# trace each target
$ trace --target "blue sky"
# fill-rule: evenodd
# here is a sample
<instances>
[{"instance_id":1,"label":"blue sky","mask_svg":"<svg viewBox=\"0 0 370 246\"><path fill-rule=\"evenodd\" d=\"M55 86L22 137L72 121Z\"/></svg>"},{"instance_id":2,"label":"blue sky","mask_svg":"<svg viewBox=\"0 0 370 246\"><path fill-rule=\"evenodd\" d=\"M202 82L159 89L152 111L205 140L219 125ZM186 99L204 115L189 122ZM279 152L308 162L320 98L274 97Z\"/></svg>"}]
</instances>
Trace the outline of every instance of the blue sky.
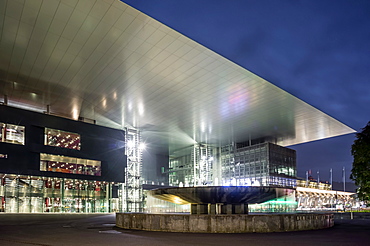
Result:
<instances>
[{"instance_id":1,"label":"blue sky","mask_svg":"<svg viewBox=\"0 0 370 246\"><path fill-rule=\"evenodd\" d=\"M358 131L370 121L370 1L332 0L309 0L305 1L293 0L185 0L125 0L123 1L203 45L260 76ZM329 179L329 171L332 167L334 179L340 181L343 165L346 169L347 181L352 164L352 157L349 151L355 138L354 134L293 146L297 150L298 160L298 176L305 177L305 171L311 168L314 178L320 169L320 179Z\"/></svg>"}]
</instances>

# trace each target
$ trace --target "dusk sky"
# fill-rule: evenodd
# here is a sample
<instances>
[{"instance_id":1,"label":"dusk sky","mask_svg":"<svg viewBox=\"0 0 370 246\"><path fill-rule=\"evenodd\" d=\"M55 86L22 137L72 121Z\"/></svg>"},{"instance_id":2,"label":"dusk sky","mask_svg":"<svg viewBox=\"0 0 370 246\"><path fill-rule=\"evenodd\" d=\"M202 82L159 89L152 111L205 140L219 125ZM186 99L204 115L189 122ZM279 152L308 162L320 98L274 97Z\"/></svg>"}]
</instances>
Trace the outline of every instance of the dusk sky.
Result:
<instances>
[{"instance_id":1,"label":"dusk sky","mask_svg":"<svg viewBox=\"0 0 370 246\"><path fill-rule=\"evenodd\" d=\"M342 122L357 131L361 131L370 119L370 0L309 0L305 1L291 0L231 0L123 0L128 4L232 61L247 69ZM297 150L298 176L304 177L307 170L311 169L313 178L317 178L317 171L320 170L320 180L329 180L330 168L332 168L334 181L341 181L342 170L345 166L347 182L352 166L352 158L350 150L355 134L333 138L290 147Z\"/></svg>"}]
</instances>

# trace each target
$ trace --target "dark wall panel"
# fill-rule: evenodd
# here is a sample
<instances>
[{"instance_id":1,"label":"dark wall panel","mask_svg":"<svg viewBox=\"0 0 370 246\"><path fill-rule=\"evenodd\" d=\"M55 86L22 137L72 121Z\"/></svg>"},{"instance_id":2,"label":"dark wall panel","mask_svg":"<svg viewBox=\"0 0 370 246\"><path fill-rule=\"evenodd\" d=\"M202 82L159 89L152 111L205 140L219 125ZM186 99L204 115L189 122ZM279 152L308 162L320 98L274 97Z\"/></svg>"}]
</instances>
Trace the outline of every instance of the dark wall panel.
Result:
<instances>
[{"instance_id":1,"label":"dark wall panel","mask_svg":"<svg viewBox=\"0 0 370 246\"><path fill-rule=\"evenodd\" d=\"M25 110L2 105L0 105L0 122L10 124L25 126L25 145L20 145L0 142L0 154L6 154L8 158L0 159L0 172L5 173L26 174L30 175L53 176L82 179L107 181L114 182L124 182L124 169L126 165L126 157L124 153L124 144L125 134L123 130L114 129L59 117ZM102 176L94 176L40 171L40 153L46 153L88 159L99 160L102 164ZM44 145L44 128L46 127L76 133L80 134L81 138L81 150L68 149Z\"/></svg>"}]
</instances>

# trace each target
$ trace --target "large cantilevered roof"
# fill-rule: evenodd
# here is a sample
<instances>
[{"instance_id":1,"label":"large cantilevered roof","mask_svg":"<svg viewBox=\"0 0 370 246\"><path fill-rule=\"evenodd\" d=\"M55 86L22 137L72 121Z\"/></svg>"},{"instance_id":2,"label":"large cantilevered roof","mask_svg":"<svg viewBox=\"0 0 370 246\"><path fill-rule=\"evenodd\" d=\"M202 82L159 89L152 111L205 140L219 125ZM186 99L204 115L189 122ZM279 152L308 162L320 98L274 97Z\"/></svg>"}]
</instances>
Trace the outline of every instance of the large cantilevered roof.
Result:
<instances>
[{"instance_id":1,"label":"large cantilevered roof","mask_svg":"<svg viewBox=\"0 0 370 246\"><path fill-rule=\"evenodd\" d=\"M97 124L116 128L133 127L142 130L143 136L154 142L176 148L197 142L202 143L224 144L258 138L275 139L277 144L287 146L352 133L354 130L249 71L137 10L118 0L37 0L29 1L1 0L0 6L0 98L6 94L8 105L44 111L49 107L50 113L76 119L80 117L96 120Z\"/></svg>"}]
</instances>

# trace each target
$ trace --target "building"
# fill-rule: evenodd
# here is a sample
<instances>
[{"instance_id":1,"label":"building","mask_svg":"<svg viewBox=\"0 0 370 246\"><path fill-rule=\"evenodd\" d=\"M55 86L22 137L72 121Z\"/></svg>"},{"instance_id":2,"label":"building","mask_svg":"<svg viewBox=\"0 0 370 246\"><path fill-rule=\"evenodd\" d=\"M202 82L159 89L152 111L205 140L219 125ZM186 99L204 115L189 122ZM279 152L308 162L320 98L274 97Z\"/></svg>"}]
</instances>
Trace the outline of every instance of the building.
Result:
<instances>
[{"instance_id":1,"label":"building","mask_svg":"<svg viewBox=\"0 0 370 246\"><path fill-rule=\"evenodd\" d=\"M0 201L0 211L7 212L110 212L119 210L121 203L118 197L119 184L124 182L124 169L126 165L126 157L124 151L125 131L113 129L83 122L67 119L46 114L42 114L12 107L0 105L1 120L0 125Z\"/></svg>"},{"instance_id":2,"label":"building","mask_svg":"<svg viewBox=\"0 0 370 246\"><path fill-rule=\"evenodd\" d=\"M167 172L169 175L169 184L173 186L183 186L187 187L192 186L209 185L260 186L277 185L295 187L296 178L296 154L294 150L287 148L268 142L263 142L258 144L250 145L252 143L237 143L219 147L206 145L196 145L176 151L170 157L169 168Z\"/></svg>"},{"instance_id":3,"label":"building","mask_svg":"<svg viewBox=\"0 0 370 246\"><path fill-rule=\"evenodd\" d=\"M316 182L309 180L297 180L296 197L297 206L297 210L303 211L310 210L342 210L354 208L359 208L361 203L357 198L355 193L338 190L332 190L332 185L327 183Z\"/></svg>"},{"instance_id":4,"label":"building","mask_svg":"<svg viewBox=\"0 0 370 246\"><path fill-rule=\"evenodd\" d=\"M159 185L193 186L223 184L270 184L294 187L296 172L295 154L287 146L353 133L353 129L277 87L269 82L119 0L91 1L58 1L58 5L48 1L7 1L0 2L0 34L0 96L4 112L20 112L0 115L2 129L1 168L3 203L7 204L16 201L11 211L60 211L73 212L68 208L77 207L81 210L82 197L78 185L93 187L96 181L107 185L105 193L93 192L84 199L101 199L103 206L88 202L83 211L112 211L117 208L126 211L143 211L142 184ZM67 182L75 184L73 193L69 207L65 197L68 193L52 196L61 187L67 187ZM55 135L70 135L74 140L73 149L64 148ZM54 161L71 164L69 157L75 158L74 171L63 167ZM38 200L36 210L25 204L33 204L33 200ZM109 149L121 146L112 153L99 151ZM118 189L117 184L124 182L123 188Z\"/></svg>"}]
</instances>

